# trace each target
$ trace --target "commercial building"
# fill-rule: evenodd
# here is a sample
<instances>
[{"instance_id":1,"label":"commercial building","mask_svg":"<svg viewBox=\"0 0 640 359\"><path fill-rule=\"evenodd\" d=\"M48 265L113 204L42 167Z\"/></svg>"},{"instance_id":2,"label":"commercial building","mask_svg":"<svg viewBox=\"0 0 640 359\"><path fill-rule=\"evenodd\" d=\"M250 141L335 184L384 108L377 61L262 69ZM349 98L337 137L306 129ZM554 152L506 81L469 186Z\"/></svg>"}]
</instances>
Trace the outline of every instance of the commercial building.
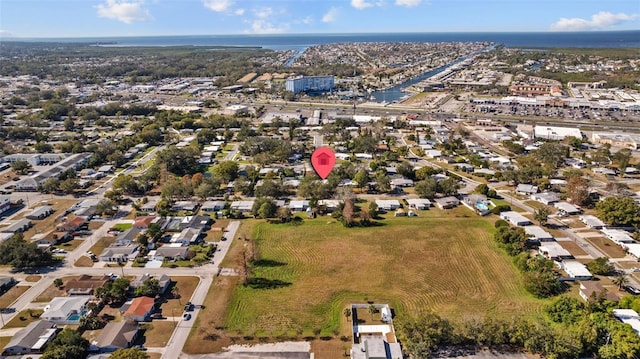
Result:
<instances>
[{"instance_id":1,"label":"commercial building","mask_svg":"<svg viewBox=\"0 0 640 359\"><path fill-rule=\"evenodd\" d=\"M298 76L300 77L291 78L287 79L285 83L286 90L297 94L301 92L328 92L333 90L334 86L334 76Z\"/></svg>"}]
</instances>

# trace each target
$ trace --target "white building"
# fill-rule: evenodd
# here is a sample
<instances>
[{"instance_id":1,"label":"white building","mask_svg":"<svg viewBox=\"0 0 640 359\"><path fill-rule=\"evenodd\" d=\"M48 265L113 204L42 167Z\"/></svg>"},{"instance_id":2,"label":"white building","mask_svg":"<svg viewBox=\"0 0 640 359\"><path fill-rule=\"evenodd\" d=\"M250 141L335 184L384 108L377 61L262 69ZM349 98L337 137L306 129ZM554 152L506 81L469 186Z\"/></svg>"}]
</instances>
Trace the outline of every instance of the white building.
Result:
<instances>
[{"instance_id":1,"label":"white building","mask_svg":"<svg viewBox=\"0 0 640 359\"><path fill-rule=\"evenodd\" d=\"M559 127L542 125L538 125L534 127L534 134L535 138L550 140L562 140L568 137L575 137L581 140L582 136L581 132L578 128L564 127Z\"/></svg>"},{"instance_id":2,"label":"white building","mask_svg":"<svg viewBox=\"0 0 640 359\"><path fill-rule=\"evenodd\" d=\"M559 263L560 268L565 271L570 278L577 280L588 280L592 279L592 275L584 264L574 260L569 260L560 262Z\"/></svg>"},{"instance_id":3,"label":"white building","mask_svg":"<svg viewBox=\"0 0 640 359\"><path fill-rule=\"evenodd\" d=\"M500 213L500 218L507 221L516 226L525 226L533 224L530 220L519 213L514 211L506 211Z\"/></svg>"}]
</instances>

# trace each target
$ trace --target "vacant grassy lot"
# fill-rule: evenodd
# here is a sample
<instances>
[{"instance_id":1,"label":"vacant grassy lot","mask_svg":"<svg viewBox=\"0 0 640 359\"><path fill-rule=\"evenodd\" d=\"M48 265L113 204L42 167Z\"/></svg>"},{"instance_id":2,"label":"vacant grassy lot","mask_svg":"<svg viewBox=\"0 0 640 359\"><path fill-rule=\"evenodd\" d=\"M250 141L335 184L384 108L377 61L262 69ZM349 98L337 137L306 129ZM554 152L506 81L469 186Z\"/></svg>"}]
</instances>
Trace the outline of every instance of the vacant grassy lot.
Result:
<instances>
[{"instance_id":1,"label":"vacant grassy lot","mask_svg":"<svg viewBox=\"0 0 640 359\"><path fill-rule=\"evenodd\" d=\"M24 233L24 238L29 239L38 233L45 233L56 228L56 218L78 201L77 200L71 199L58 198L39 202L41 203L32 204L31 208L33 208L47 204L52 206L55 212L55 213L42 220L36 220L32 221L33 225L31 228ZM28 210L21 215L27 215L32 211Z\"/></svg>"},{"instance_id":2,"label":"vacant grassy lot","mask_svg":"<svg viewBox=\"0 0 640 359\"><path fill-rule=\"evenodd\" d=\"M159 321L155 320L150 323L143 324L143 328L146 328L143 335L141 340L142 344L146 347L161 347L166 346L175 328L175 322L168 320Z\"/></svg>"},{"instance_id":3,"label":"vacant grassy lot","mask_svg":"<svg viewBox=\"0 0 640 359\"><path fill-rule=\"evenodd\" d=\"M66 296L66 292L64 286L71 280L77 279L77 276L71 276L69 277L65 277L61 278L63 282L63 286L60 288L55 287L52 281L50 286L46 289L37 297L32 301L37 303L47 302L51 301L54 297L62 297Z\"/></svg>"},{"instance_id":4,"label":"vacant grassy lot","mask_svg":"<svg viewBox=\"0 0 640 359\"><path fill-rule=\"evenodd\" d=\"M40 315L43 313L43 310L37 309L25 310L20 312L14 317L13 317L11 321L7 322L3 328L4 329L17 328L21 328L25 327L32 322L39 320Z\"/></svg>"},{"instance_id":5,"label":"vacant grassy lot","mask_svg":"<svg viewBox=\"0 0 640 359\"><path fill-rule=\"evenodd\" d=\"M260 260L252 269L258 284L251 286L239 285L235 290L227 313L224 327L228 332L260 337L275 337L335 336L349 334L342 311L351 302L364 303L370 301L390 304L399 316L412 316L422 311L435 310L442 315L450 317L468 317L490 315L537 314L542 302L531 297L522 286L520 276L508 256L496 247L492 240L494 217L485 218L477 217L464 208L444 212L436 209L420 212L419 218L391 217L381 221L385 225L366 228L347 228L327 217L306 221L301 226L260 223L254 229Z\"/></svg>"},{"instance_id":6,"label":"vacant grassy lot","mask_svg":"<svg viewBox=\"0 0 640 359\"><path fill-rule=\"evenodd\" d=\"M31 287L27 286L19 286L15 285L0 296L0 308L7 308L18 298Z\"/></svg>"}]
</instances>

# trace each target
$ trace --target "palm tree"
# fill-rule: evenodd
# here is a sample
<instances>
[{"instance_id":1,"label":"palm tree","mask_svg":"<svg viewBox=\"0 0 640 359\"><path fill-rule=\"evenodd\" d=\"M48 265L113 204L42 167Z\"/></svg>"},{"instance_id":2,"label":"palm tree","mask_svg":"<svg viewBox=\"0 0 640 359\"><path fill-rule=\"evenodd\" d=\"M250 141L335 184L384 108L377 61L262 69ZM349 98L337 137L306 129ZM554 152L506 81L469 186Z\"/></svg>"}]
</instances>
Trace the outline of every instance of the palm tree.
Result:
<instances>
[{"instance_id":1,"label":"palm tree","mask_svg":"<svg viewBox=\"0 0 640 359\"><path fill-rule=\"evenodd\" d=\"M628 278L626 274L619 274L612 280L613 284L617 285L619 290L622 290L623 287L629 283L629 282Z\"/></svg>"},{"instance_id":2,"label":"palm tree","mask_svg":"<svg viewBox=\"0 0 640 359\"><path fill-rule=\"evenodd\" d=\"M182 305L181 300L181 296L179 292L179 288L178 288L177 284L173 286L171 290L171 293L173 297L178 299L179 300L179 304Z\"/></svg>"},{"instance_id":3,"label":"palm tree","mask_svg":"<svg viewBox=\"0 0 640 359\"><path fill-rule=\"evenodd\" d=\"M343 313L345 316L348 321L349 319L352 314L351 309L349 308L345 308L343 312Z\"/></svg>"}]
</instances>

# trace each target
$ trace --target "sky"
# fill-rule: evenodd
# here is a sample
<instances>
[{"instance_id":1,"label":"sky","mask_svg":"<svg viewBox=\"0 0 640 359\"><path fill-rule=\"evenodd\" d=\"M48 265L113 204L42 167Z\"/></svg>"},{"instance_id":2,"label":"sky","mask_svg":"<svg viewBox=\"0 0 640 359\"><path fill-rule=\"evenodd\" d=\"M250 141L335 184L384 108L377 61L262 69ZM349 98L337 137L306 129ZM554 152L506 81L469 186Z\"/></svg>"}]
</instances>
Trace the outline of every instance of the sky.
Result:
<instances>
[{"instance_id":1,"label":"sky","mask_svg":"<svg viewBox=\"0 0 640 359\"><path fill-rule=\"evenodd\" d=\"M0 0L0 38L15 37L99 37L122 36L187 35L302 33L370 33L393 32L524 32L640 30L640 0Z\"/></svg>"}]
</instances>

